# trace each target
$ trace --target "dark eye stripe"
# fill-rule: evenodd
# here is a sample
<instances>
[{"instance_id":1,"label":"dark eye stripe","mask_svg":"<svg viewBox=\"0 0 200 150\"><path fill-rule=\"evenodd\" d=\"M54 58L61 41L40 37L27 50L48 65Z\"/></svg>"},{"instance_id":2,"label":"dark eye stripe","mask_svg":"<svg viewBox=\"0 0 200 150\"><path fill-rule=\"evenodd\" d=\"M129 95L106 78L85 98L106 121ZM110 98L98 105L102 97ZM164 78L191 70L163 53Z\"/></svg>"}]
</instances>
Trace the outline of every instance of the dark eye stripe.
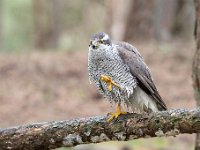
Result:
<instances>
[{"instance_id":1,"label":"dark eye stripe","mask_svg":"<svg viewBox=\"0 0 200 150\"><path fill-rule=\"evenodd\" d=\"M111 43L111 41L109 39L107 40L102 41L105 43L103 44L107 44L110 45Z\"/></svg>"},{"instance_id":2,"label":"dark eye stripe","mask_svg":"<svg viewBox=\"0 0 200 150\"><path fill-rule=\"evenodd\" d=\"M100 40L99 43L104 43L102 44L110 45L111 43L112 42L108 39L109 40Z\"/></svg>"}]
</instances>

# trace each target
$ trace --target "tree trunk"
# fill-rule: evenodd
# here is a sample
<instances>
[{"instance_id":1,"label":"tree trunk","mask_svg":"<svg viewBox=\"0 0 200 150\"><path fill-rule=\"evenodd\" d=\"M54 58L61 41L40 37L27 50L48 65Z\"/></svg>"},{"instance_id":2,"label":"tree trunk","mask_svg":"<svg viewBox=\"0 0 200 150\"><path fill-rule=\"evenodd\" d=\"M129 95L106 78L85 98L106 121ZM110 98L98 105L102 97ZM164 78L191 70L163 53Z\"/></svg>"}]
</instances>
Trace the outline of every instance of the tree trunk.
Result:
<instances>
[{"instance_id":1,"label":"tree trunk","mask_svg":"<svg viewBox=\"0 0 200 150\"><path fill-rule=\"evenodd\" d=\"M156 0L149 0L148 2L145 0L128 0L125 4L124 0L109 0L111 1L107 1L107 9L108 11L107 20L106 20L108 32L111 36L113 38L116 40L136 40L145 38L149 38L153 33L152 31L153 25L152 18L154 2Z\"/></svg>"},{"instance_id":2,"label":"tree trunk","mask_svg":"<svg viewBox=\"0 0 200 150\"><path fill-rule=\"evenodd\" d=\"M196 50L193 62L193 84L195 97L197 105L198 106L200 106L200 0L194 0L195 9L196 13L196 17L194 33L195 38L196 42ZM198 133L196 139L196 143L195 150L200 150L200 133Z\"/></svg>"},{"instance_id":3,"label":"tree trunk","mask_svg":"<svg viewBox=\"0 0 200 150\"><path fill-rule=\"evenodd\" d=\"M152 37L156 39L158 41L165 41L170 39L171 37L171 29L173 25L173 20L176 20L173 18L176 18L175 15L176 8L177 4L177 0L166 0L168 1L162 0L156 0L155 3L155 9L153 13L151 15L155 17L152 17L153 25L153 30L154 34L152 34Z\"/></svg>"},{"instance_id":4,"label":"tree trunk","mask_svg":"<svg viewBox=\"0 0 200 150\"><path fill-rule=\"evenodd\" d=\"M3 2L4 1L0 0L0 49L3 48Z\"/></svg>"},{"instance_id":5,"label":"tree trunk","mask_svg":"<svg viewBox=\"0 0 200 150\"><path fill-rule=\"evenodd\" d=\"M191 34L194 29L193 24L194 26L194 21L195 17L194 12L194 5L192 1L184 0L176 0L177 2L175 6L175 10L174 17L171 21L173 22L171 29L172 36L181 37L192 38L193 35Z\"/></svg>"},{"instance_id":6,"label":"tree trunk","mask_svg":"<svg viewBox=\"0 0 200 150\"><path fill-rule=\"evenodd\" d=\"M107 14L109 14L106 18L106 28L109 35L116 40L123 40L125 35L127 23L127 21L132 3L133 0L126 0L126 2L123 1L125 0L108 0L110 1L105 1L106 3L107 10Z\"/></svg>"},{"instance_id":7,"label":"tree trunk","mask_svg":"<svg viewBox=\"0 0 200 150\"><path fill-rule=\"evenodd\" d=\"M149 39L147 40L155 39L158 41L163 41L170 40L172 36L185 36L189 37L189 33L193 28L192 23L194 18L193 11L193 4L191 4L191 1L185 0L149 0L148 2L145 0L135 0L127 1L125 4L123 0L111 0L107 2L107 8L108 12L107 19L107 25L108 33L116 40L123 40L127 41L134 40L142 40Z\"/></svg>"},{"instance_id":8,"label":"tree trunk","mask_svg":"<svg viewBox=\"0 0 200 150\"><path fill-rule=\"evenodd\" d=\"M129 39L140 40L145 38L147 39L153 36L153 26L152 17L155 0L149 0L148 2L145 0L133 0L131 6L130 11L128 15L127 24L125 33L124 40L131 40Z\"/></svg>"},{"instance_id":9,"label":"tree trunk","mask_svg":"<svg viewBox=\"0 0 200 150\"><path fill-rule=\"evenodd\" d=\"M62 7L62 0L33 0L33 12L34 18L35 38L35 47L41 49L52 48L56 48L58 43L60 31L61 29L61 19L60 19Z\"/></svg>"}]
</instances>

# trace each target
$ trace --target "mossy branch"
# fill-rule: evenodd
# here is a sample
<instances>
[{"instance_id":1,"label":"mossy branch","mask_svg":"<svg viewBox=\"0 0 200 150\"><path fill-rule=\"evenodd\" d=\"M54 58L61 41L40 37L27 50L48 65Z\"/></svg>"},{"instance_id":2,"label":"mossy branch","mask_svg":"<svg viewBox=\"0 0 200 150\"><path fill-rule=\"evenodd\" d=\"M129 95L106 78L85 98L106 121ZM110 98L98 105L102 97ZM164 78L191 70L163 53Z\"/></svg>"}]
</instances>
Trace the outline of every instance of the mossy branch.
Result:
<instances>
[{"instance_id":1,"label":"mossy branch","mask_svg":"<svg viewBox=\"0 0 200 150\"><path fill-rule=\"evenodd\" d=\"M200 132L200 108L191 110L179 109L160 112L149 114L136 114L132 113L125 115L120 116L118 119L111 123L106 122L106 116L95 117L62 121L57 121L33 124L15 127L10 128L0 129L0 145L1 149L48 149L57 148L63 146L68 147L75 146L80 144L97 143L105 141L112 141L114 140L123 141L141 138L153 137L168 136L174 136L179 134L188 133L196 133Z\"/></svg>"}]
</instances>

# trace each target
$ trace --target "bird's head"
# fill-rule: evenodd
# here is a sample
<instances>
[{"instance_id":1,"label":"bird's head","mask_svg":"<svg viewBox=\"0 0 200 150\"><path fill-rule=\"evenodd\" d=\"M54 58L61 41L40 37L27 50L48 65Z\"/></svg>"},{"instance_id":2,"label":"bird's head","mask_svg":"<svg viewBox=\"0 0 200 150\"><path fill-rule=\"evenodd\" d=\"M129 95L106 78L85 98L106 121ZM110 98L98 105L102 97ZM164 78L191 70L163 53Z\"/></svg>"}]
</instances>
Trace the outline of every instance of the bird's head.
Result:
<instances>
[{"instance_id":1,"label":"bird's head","mask_svg":"<svg viewBox=\"0 0 200 150\"><path fill-rule=\"evenodd\" d=\"M102 32L98 32L100 33L93 34L91 37L89 46L89 50L96 51L101 51L109 49L111 46L112 48L112 43L109 37L106 33Z\"/></svg>"}]
</instances>

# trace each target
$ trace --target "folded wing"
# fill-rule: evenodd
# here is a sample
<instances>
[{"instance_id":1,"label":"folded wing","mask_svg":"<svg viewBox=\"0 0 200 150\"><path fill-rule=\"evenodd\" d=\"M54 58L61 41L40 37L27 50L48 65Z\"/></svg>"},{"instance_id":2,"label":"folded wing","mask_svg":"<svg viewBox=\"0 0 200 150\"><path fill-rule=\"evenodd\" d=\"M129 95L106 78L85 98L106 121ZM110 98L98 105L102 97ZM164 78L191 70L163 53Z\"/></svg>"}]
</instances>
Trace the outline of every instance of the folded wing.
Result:
<instances>
[{"instance_id":1,"label":"folded wing","mask_svg":"<svg viewBox=\"0 0 200 150\"><path fill-rule=\"evenodd\" d=\"M160 111L165 110L167 109L166 105L159 94L154 83L149 69L145 63L142 57L136 48L129 44L124 42L113 42L117 45L117 49L119 53L119 55L123 61L124 63L128 65L131 73L134 77L136 77L138 84L142 90L154 99Z\"/></svg>"}]
</instances>

